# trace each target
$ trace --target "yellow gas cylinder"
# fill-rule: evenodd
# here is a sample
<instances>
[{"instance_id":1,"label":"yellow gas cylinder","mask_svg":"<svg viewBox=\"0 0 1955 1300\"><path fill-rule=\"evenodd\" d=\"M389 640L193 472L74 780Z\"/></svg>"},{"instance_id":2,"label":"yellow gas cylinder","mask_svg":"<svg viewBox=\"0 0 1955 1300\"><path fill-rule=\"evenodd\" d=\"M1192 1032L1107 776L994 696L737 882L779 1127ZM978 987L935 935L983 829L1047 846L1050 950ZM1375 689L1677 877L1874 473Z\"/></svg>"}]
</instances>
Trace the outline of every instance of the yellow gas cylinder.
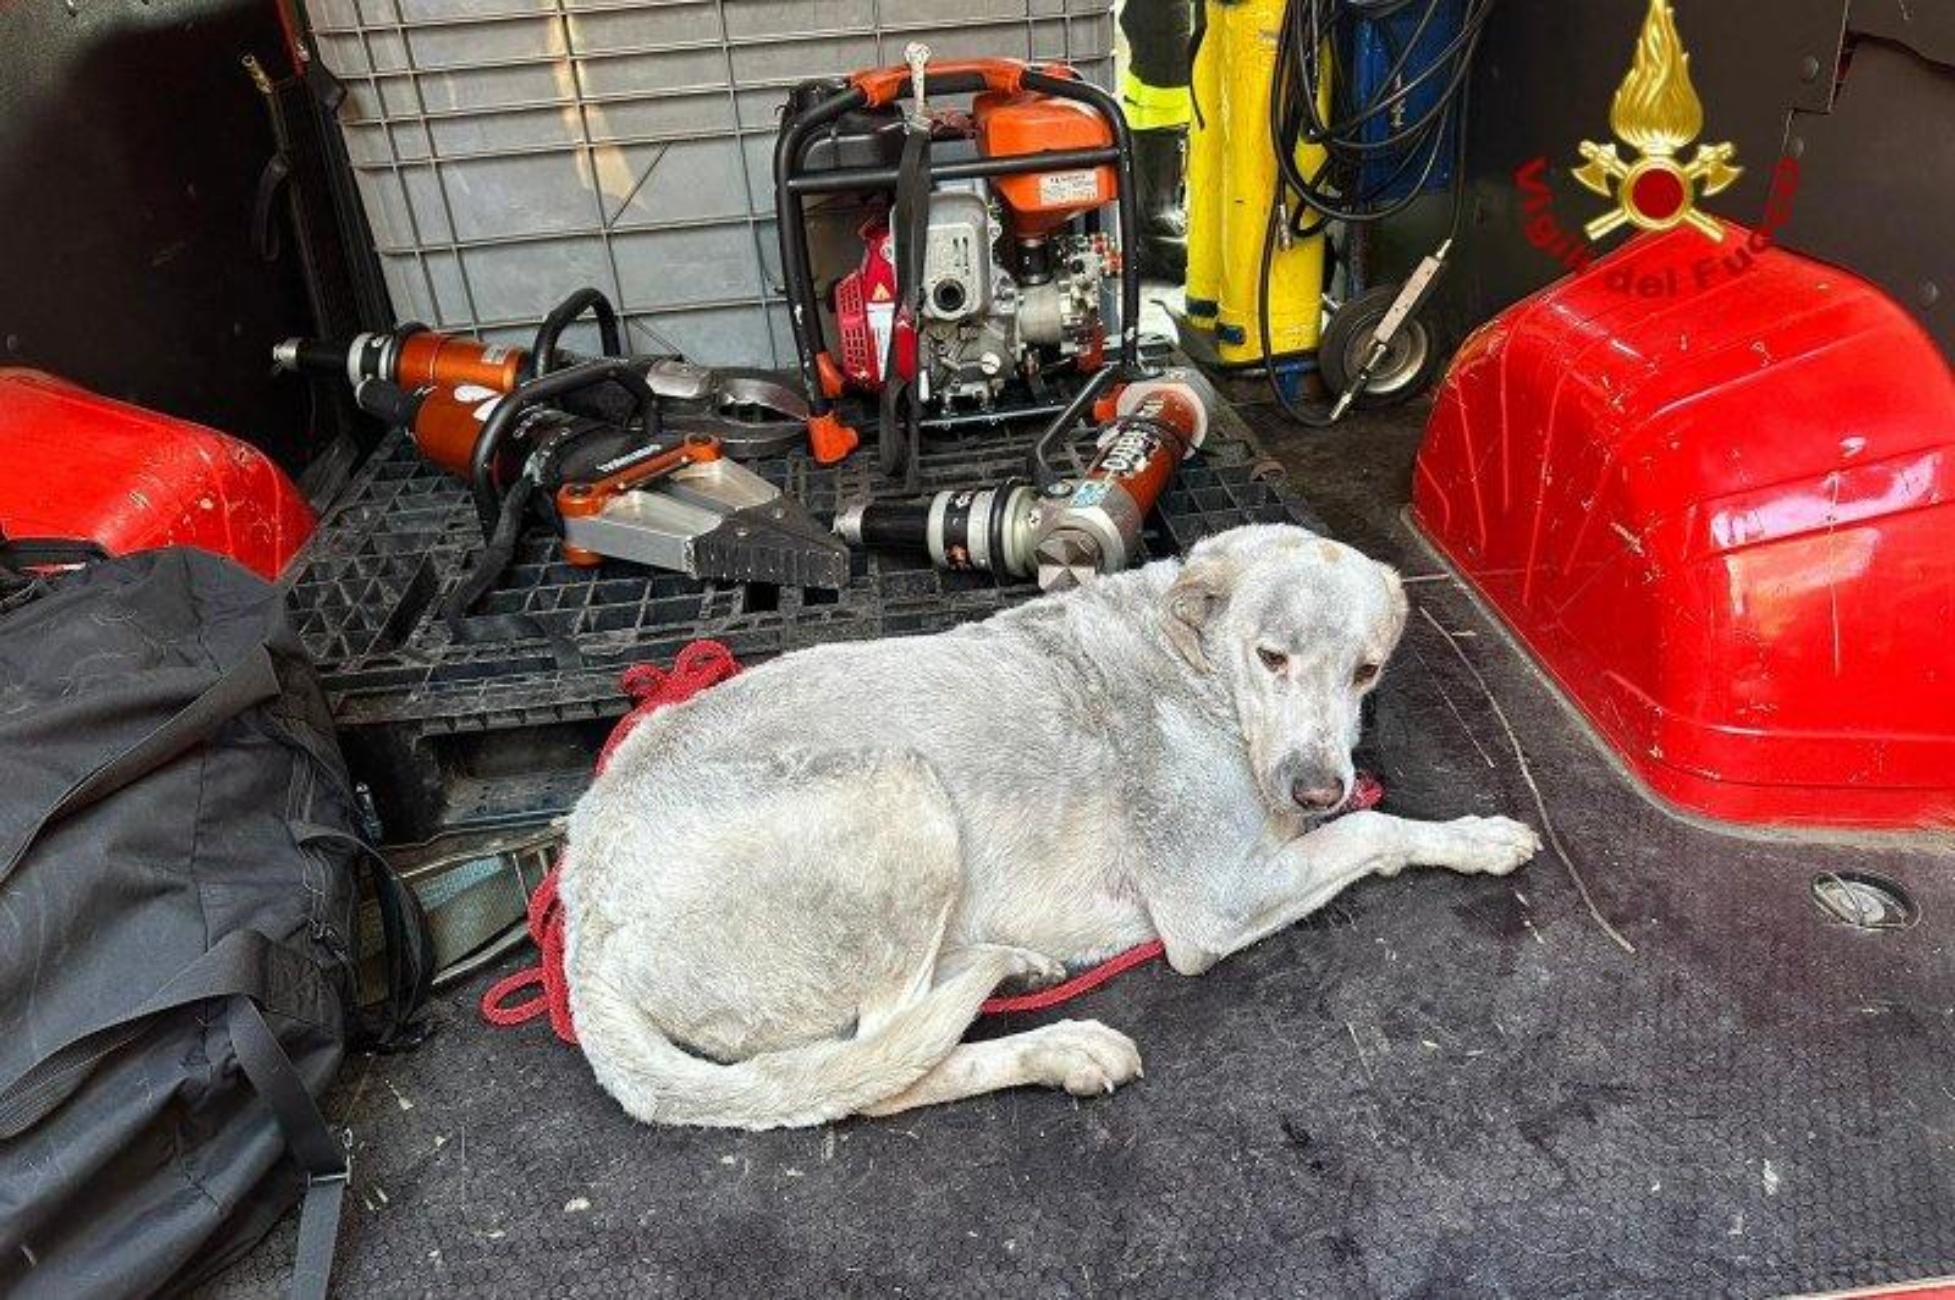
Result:
<instances>
[{"instance_id":1,"label":"yellow gas cylinder","mask_svg":"<svg viewBox=\"0 0 1955 1300\"><path fill-rule=\"evenodd\" d=\"M1191 79L1193 118L1190 126L1185 200L1188 230L1185 311L1189 324L1212 330L1218 312L1223 270L1222 227L1226 140L1221 113L1226 82L1224 74L1224 33L1235 5L1212 0L1201 0L1206 28L1192 64Z\"/></svg>"},{"instance_id":2,"label":"yellow gas cylinder","mask_svg":"<svg viewBox=\"0 0 1955 1300\"><path fill-rule=\"evenodd\" d=\"M1191 148L1188 293L1191 316L1204 301L1212 302L1215 351L1223 365L1248 366L1264 361L1259 315L1262 258L1277 175L1268 119L1277 46L1286 0L1206 0L1208 27L1193 75L1199 115ZM1321 328L1324 242L1320 234L1273 251L1269 288L1270 344L1277 359L1315 351ZM1304 175L1314 175L1325 155L1319 146L1299 146L1297 158ZM1327 78L1320 86L1321 111L1329 113ZM1194 164L1206 157L1206 173Z\"/></svg>"}]
</instances>

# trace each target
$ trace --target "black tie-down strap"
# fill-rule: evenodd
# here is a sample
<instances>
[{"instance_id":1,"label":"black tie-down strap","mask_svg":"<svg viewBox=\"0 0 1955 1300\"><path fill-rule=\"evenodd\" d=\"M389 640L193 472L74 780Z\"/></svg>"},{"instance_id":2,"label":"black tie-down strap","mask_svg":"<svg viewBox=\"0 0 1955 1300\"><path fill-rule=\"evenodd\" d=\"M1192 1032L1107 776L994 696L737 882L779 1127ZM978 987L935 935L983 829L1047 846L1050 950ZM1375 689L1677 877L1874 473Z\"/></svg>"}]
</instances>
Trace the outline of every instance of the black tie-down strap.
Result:
<instances>
[{"instance_id":1,"label":"black tie-down strap","mask_svg":"<svg viewBox=\"0 0 1955 1300\"><path fill-rule=\"evenodd\" d=\"M925 363L920 333L921 305L929 230L931 129L928 123L911 119L906 132L891 217L897 287L895 306L882 370L883 384L879 412L879 447L882 471L891 478L900 474L908 490L916 490L919 480L922 369ZM898 336L906 328L910 331L918 374L906 380L897 371Z\"/></svg>"},{"instance_id":2,"label":"black tie-down strap","mask_svg":"<svg viewBox=\"0 0 1955 1300\"><path fill-rule=\"evenodd\" d=\"M328 1125L316 1102L272 1032L257 1004L248 997L238 995L230 1000L227 1021L234 1050L247 1077L270 1108L289 1147L306 1176L291 1290L293 1300L325 1300L350 1169L349 1144Z\"/></svg>"}]
</instances>

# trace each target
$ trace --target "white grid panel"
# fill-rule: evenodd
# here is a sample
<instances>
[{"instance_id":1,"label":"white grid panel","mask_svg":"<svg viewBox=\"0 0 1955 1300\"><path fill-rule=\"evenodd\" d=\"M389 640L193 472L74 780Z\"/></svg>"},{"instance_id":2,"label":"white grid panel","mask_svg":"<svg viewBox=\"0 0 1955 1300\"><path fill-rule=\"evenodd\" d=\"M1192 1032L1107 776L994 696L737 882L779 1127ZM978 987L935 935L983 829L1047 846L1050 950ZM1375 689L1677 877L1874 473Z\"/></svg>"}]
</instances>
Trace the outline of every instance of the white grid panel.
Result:
<instances>
[{"instance_id":1,"label":"white grid panel","mask_svg":"<svg viewBox=\"0 0 1955 1300\"><path fill-rule=\"evenodd\" d=\"M598 285L619 305L638 351L680 351L704 363L782 366L792 357L774 230L771 161L779 111L791 85L812 77L900 63L905 45L920 38L942 59L991 56L1066 60L1103 86L1111 83L1114 43L1113 0L493 0L493 12L476 0L306 0L320 58L350 87L340 122L398 315L508 340L525 337L554 302L582 284Z\"/></svg>"}]
</instances>

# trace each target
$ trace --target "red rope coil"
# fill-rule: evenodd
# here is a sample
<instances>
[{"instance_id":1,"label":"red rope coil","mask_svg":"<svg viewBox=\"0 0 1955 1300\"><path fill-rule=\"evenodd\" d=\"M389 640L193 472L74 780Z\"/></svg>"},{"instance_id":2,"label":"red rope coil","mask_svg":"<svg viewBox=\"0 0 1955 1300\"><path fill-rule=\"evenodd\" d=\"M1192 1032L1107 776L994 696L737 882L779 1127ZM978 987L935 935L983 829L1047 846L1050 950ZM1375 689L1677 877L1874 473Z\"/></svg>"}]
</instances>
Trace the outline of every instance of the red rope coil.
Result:
<instances>
[{"instance_id":1,"label":"red rope coil","mask_svg":"<svg viewBox=\"0 0 1955 1300\"><path fill-rule=\"evenodd\" d=\"M541 956L538 965L517 972L493 984L481 997L480 1014L491 1024L504 1027L522 1024L547 1013L557 1037L574 1046L578 1041L572 1019L564 967L563 915L559 899L561 856L528 901L528 927ZM601 775L619 745L644 720L658 710L688 700L701 691L736 675L741 669L728 647L716 641L698 641L683 648L669 671L652 664L635 665L625 671L619 684L634 706L613 729L597 760L596 771ZM539 989L533 997L512 1007L507 998L526 989Z\"/></svg>"}]
</instances>

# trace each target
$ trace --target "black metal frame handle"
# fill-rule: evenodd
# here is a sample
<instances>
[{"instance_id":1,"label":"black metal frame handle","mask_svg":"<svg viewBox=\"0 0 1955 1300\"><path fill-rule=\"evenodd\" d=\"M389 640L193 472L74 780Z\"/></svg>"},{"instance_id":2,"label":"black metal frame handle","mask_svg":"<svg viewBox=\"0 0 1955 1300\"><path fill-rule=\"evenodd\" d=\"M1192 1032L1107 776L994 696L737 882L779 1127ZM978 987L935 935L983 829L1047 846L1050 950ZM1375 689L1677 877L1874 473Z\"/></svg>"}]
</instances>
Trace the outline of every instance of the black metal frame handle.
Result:
<instances>
[{"instance_id":1,"label":"black metal frame handle","mask_svg":"<svg viewBox=\"0 0 1955 1300\"><path fill-rule=\"evenodd\" d=\"M776 215L782 245L783 273L798 364L813 417L829 414L834 405L822 387L818 358L826 349L821 333L821 309L810 263L803 199L805 194L895 187L895 168L854 168L803 175L801 169L807 149L818 131L852 111L870 106L870 96L854 84L821 100L785 122L777 141L774 160ZM1082 166L1114 165L1118 180L1115 203L1122 260L1119 368L1131 375L1141 372L1138 346L1141 284L1138 269L1138 224L1132 136L1118 101L1106 91L1074 77L1056 75L1028 65L1018 74L1021 89L1088 105L1110 125L1114 146L1087 150L1058 150L1006 157L931 163L931 181L1023 174ZM991 82L976 72L954 72L929 78L928 89L948 96L985 90ZM896 98L910 94L906 83Z\"/></svg>"}]
</instances>

